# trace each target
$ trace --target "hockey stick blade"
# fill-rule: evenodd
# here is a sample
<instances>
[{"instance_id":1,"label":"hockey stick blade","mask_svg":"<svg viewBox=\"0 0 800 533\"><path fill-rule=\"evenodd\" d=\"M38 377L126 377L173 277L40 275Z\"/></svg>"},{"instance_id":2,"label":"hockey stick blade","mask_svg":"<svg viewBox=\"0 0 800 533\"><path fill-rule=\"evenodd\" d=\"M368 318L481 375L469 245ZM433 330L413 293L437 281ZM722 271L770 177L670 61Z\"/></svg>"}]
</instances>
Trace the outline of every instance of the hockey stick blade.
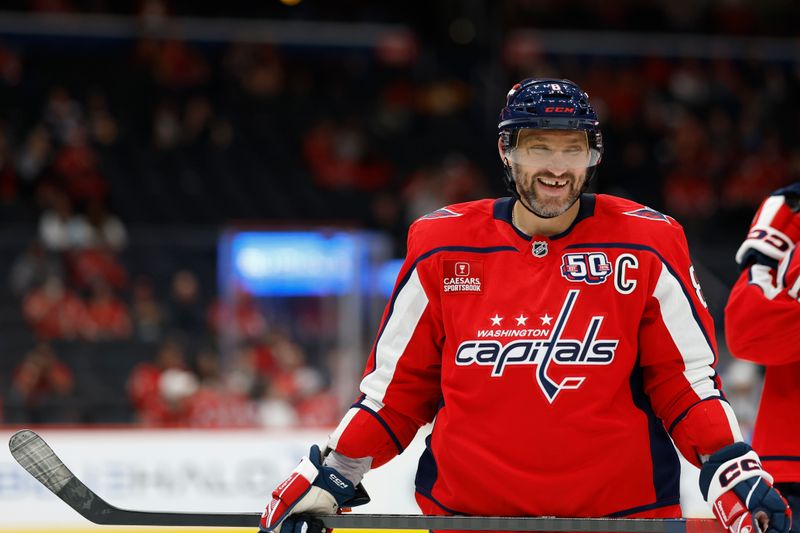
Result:
<instances>
[{"instance_id":1,"label":"hockey stick blade","mask_svg":"<svg viewBox=\"0 0 800 533\"><path fill-rule=\"evenodd\" d=\"M238 527L257 528L261 516L257 513L189 513L129 510L117 508L99 497L72 473L38 434L28 429L16 432L10 439L9 446L12 456L25 470L82 516L93 523L105 525L174 526L199 527ZM409 529L432 530L587 532L649 533L719 533L721 529L715 520L573 518L533 517L437 516L377 514L335 514L313 516L327 528L366 529Z\"/></svg>"},{"instance_id":2,"label":"hockey stick blade","mask_svg":"<svg viewBox=\"0 0 800 533\"><path fill-rule=\"evenodd\" d=\"M191 513L134 511L117 508L100 498L71 472L42 438L34 432L26 429L17 432L9 439L9 448L14 459L29 473L47 488L85 518L93 523L107 525L190 526L246 527L257 528L259 521L260 513Z\"/></svg>"}]
</instances>

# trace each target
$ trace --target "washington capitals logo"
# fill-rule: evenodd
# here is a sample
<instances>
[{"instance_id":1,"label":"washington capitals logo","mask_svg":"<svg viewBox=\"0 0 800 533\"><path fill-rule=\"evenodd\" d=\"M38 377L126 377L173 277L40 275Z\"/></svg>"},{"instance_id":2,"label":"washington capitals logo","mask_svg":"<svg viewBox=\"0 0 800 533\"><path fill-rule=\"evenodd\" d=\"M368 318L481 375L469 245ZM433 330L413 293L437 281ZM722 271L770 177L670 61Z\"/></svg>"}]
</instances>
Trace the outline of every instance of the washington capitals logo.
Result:
<instances>
[{"instance_id":1,"label":"washington capitals logo","mask_svg":"<svg viewBox=\"0 0 800 533\"><path fill-rule=\"evenodd\" d=\"M441 208L437 210L429 213L420 217L420 220L439 219L443 218L458 217L463 215L453 211L447 208Z\"/></svg>"},{"instance_id":2,"label":"washington capitals logo","mask_svg":"<svg viewBox=\"0 0 800 533\"><path fill-rule=\"evenodd\" d=\"M659 212L648 207L644 207L639 209L623 213L623 214L636 217L641 218L652 220L663 221L671 224L669 217Z\"/></svg>"},{"instance_id":3,"label":"washington capitals logo","mask_svg":"<svg viewBox=\"0 0 800 533\"><path fill-rule=\"evenodd\" d=\"M495 340L470 340L462 342L459 346L455 356L455 363L460 366L480 365L492 367L491 377L501 377L509 365L536 365L536 381L549 403L553 403L560 391L579 388L586 378L580 376L566 377L557 383L548 373L551 364L564 365L609 365L613 361L619 341L610 339L599 339L598 334L603 321L603 316L592 316L586 331L582 339L563 338L563 333L574 309L580 290L569 290L549 337L545 339L521 339L505 344Z\"/></svg>"}]
</instances>

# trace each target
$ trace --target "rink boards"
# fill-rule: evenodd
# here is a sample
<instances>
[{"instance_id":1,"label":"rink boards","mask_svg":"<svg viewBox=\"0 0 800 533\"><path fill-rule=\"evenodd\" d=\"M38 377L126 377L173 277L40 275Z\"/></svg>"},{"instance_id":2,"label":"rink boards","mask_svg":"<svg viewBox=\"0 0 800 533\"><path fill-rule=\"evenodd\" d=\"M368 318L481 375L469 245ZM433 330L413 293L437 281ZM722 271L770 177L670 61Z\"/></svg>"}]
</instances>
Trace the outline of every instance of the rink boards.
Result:
<instances>
[{"instance_id":1,"label":"rink boards","mask_svg":"<svg viewBox=\"0 0 800 533\"><path fill-rule=\"evenodd\" d=\"M115 506L134 510L193 512L260 512L268 501L271 491L308 451L311 444L324 444L330 430L267 431L263 430L209 431L205 430L63 429L40 429L39 432L72 471L99 496ZM19 533L105 531L119 533L138 532L142 533L198 531L197 528L102 527L89 523L19 467L3 444L0 454L0 532L11 531ZM417 460L424 447L423 435L419 435L403 454L388 464L368 474L364 481L373 501L353 511L361 513L419 514L413 498L413 484ZM699 496L696 468L686 468L682 486L684 515L698 517L711 516ZM246 528L202 528L201 532L246 531ZM14 430L0 431L0 438L5 444Z\"/></svg>"}]
</instances>

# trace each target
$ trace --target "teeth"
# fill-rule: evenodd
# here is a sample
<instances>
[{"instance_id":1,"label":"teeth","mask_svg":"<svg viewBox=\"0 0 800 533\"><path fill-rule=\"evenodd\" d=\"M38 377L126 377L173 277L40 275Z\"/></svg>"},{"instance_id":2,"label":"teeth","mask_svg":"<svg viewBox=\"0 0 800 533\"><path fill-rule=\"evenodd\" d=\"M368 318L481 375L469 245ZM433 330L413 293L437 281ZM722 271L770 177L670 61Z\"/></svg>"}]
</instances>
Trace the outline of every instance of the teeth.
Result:
<instances>
[{"instance_id":1,"label":"teeth","mask_svg":"<svg viewBox=\"0 0 800 533\"><path fill-rule=\"evenodd\" d=\"M559 187L565 185L567 181L561 181L551 180L540 178L540 181L546 185L551 186L555 186Z\"/></svg>"}]
</instances>

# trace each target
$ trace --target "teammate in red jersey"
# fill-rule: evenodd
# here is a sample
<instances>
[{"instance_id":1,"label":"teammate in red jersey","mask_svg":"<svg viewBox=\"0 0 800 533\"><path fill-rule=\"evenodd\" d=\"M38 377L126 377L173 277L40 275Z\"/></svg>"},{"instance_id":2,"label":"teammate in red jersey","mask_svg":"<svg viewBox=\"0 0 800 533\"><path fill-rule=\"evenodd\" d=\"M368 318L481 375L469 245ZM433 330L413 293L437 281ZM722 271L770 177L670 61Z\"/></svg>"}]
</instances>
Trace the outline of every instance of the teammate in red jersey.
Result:
<instances>
[{"instance_id":1,"label":"teammate in red jersey","mask_svg":"<svg viewBox=\"0 0 800 533\"><path fill-rule=\"evenodd\" d=\"M750 533L759 525L773 533L788 531L790 518L786 504L742 436L714 369L716 354L713 326L689 257L683 230L674 219L626 199L584 193L604 152L598 120L585 92L568 80L528 79L512 87L500 116L498 147L511 197L448 206L416 220L409 229L408 252L367 364L358 398L329 439L325 456L316 447L274 492L261 520L261 530L301 533L307 524L300 514L333 512L363 502L358 483L369 469L380 466L402 451L425 422L435 422L416 475L416 500L425 514L590 517L679 517L679 460L673 442L687 459L702 467L701 490L722 522L734 533Z\"/></svg>"},{"instance_id":2,"label":"teammate in red jersey","mask_svg":"<svg viewBox=\"0 0 800 533\"><path fill-rule=\"evenodd\" d=\"M797 422L800 405L800 284L800 254L797 250L800 243L800 181L777 191L765 199L755 216L747 237L739 249L736 259L743 270L732 291L725 311L727 343L734 356L766 366L765 382L753 437L753 445L774 477L776 484L789 502L796 517L800 510L800 426ZM796 520L791 532L800 533Z\"/></svg>"}]
</instances>

